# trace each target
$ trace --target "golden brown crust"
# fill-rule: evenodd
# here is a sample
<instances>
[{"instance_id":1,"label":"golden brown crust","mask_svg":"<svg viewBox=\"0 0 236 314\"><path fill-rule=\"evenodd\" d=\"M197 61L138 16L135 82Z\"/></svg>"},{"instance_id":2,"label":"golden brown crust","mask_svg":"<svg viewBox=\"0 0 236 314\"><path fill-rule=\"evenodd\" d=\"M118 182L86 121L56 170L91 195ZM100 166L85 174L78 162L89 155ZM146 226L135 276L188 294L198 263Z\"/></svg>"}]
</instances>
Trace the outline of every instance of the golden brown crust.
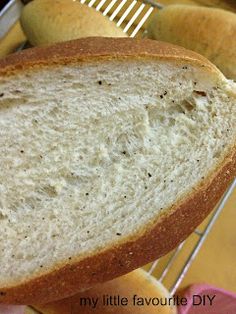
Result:
<instances>
[{"instance_id":1,"label":"golden brown crust","mask_svg":"<svg viewBox=\"0 0 236 314\"><path fill-rule=\"evenodd\" d=\"M46 65L50 66L58 64L66 64L76 62L83 62L114 59L139 58L151 59L151 58L167 60L182 64L183 62L192 64L196 66L205 67L207 72L211 71L217 75L222 75L207 59L196 53L177 46L162 42L146 39L116 38L90 37L48 46L32 48L24 51L13 54L0 61L0 74L7 74L30 67Z\"/></svg>"},{"instance_id":2,"label":"golden brown crust","mask_svg":"<svg viewBox=\"0 0 236 314\"><path fill-rule=\"evenodd\" d=\"M191 233L194 229L213 208L236 173L236 147L232 147L229 154L213 173L179 203L175 203L166 214L151 225L145 226L145 229L138 233L132 238L126 239L121 243L77 262L73 261L62 266L58 266L49 273L41 275L35 278L8 288L0 288L0 303L18 303L31 304L35 302L44 303L72 295L81 290L120 276L153 260L163 255L172 249ZM151 58L168 60L182 64L188 62L197 66L205 65L206 73L213 73L217 77L221 76L220 72L206 60L196 54L181 48L148 40L143 41L127 39L95 39L84 39L73 42L53 46L49 48L37 48L13 55L0 62L0 75L7 75L23 69L35 66L50 65L82 61L89 61L101 59L138 58Z\"/></svg>"},{"instance_id":3,"label":"golden brown crust","mask_svg":"<svg viewBox=\"0 0 236 314\"><path fill-rule=\"evenodd\" d=\"M236 30L236 14L221 9L184 5L171 5L173 6L168 6L154 15L148 27L148 36L153 39L162 40L174 44L179 45L197 52L203 55L216 65L228 78L236 80L236 42L235 38Z\"/></svg>"},{"instance_id":4,"label":"golden brown crust","mask_svg":"<svg viewBox=\"0 0 236 314\"><path fill-rule=\"evenodd\" d=\"M108 313L131 314L173 314L177 313L175 307L170 306L154 305L150 304L141 306L133 305L133 296L137 294L137 297L145 297L149 299L156 298L164 300L164 298L170 298L170 295L166 289L155 279L143 270L139 269L126 275L96 286L96 287L80 293L68 298L43 305L33 305L34 308L44 314L104 314ZM109 305L103 303L103 295L114 296L118 296L127 298L128 302L127 306L116 303L116 305ZM98 301L94 307L87 305L81 305L81 298L90 298Z\"/></svg>"}]
</instances>

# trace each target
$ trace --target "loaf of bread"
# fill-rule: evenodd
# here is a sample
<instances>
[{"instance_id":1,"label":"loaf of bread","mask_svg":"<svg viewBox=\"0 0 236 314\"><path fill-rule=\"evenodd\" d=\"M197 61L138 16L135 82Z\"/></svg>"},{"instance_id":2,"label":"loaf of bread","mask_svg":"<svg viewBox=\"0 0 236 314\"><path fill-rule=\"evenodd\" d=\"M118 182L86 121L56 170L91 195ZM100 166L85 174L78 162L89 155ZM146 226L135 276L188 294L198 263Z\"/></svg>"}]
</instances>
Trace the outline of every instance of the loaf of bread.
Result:
<instances>
[{"instance_id":1,"label":"loaf of bread","mask_svg":"<svg viewBox=\"0 0 236 314\"><path fill-rule=\"evenodd\" d=\"M123 32L121 28L117 27L115 23L111 21L93 8L91 8L84 4L82 4L78 1L68 0L34 0L25 6L22 12L20 20L23 30L30 43L34 46L49 44L58 42L62 42L83 37L97 36L112 37L126 37L127 35Z\"/></svg>"},{"instance_id":2,"label":"loaf of bread","mask_svg":"<svg viewBox=\"0 0 236 314\"><path fill-rule=\"evenodd\" d=\"M219 68L228 78L236 80L236 14L225 10L195 6L183 5L172 5L158 11L151 20L148 26L148 37L154 39L168 42L179 45L197 52L205 56Z\"/></svg>"},{"instance_id":3,"label":"loaf of bread","mask_svg":"<svg viewBox=\"0 0 236 314\"><path fill-rule=\"evenodd\" d=\"M235 154L236 132L236 88L232 81L227 81L218 69L202 56L183 48L155 41L124 38L89 38L46 47L28 49L0 61L0 131L1 168L0 175L1 188L0 229L0 302L28 304L45 303L72 295L80 291L124 274L165 254L186 238L213 208L235 175L236 161Z\"/></svg>"},{"instance_id":4,"label":"loaf of bread","mask_svg":"<svg viewBox=\"0 0 236 314\"><path fill-rule=\"evenodd\" d=\"M158 4L159 3L165 6L176 4L195 5L203 6L208 7L219 8L233 12L236 12L236 4L234 0L191 0L158 0Z\"/></svg>"},{"instance_id":5,"label":"loaf of bread","mask_svg":"<svg viewBox=\"0 0 236 314\"><path fill-rule=\"evenodd\" d=\"M33 307L41 313L46 314L110 314L112 313L117 314L177 314L173 300L165 287L153 277L143 270L141 268L126 275L97 286L91 289L73 296L69 298L44 305L34 305Z\"/></svg>"}]
</instances>

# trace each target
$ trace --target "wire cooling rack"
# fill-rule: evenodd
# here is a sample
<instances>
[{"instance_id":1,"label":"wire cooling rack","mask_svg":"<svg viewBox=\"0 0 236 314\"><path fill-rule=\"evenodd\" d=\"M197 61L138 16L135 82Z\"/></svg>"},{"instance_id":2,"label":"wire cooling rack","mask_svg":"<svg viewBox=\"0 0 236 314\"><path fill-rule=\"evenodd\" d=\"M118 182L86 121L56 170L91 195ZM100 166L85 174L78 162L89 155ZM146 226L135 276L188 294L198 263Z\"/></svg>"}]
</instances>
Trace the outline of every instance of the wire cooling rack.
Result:
<instances>
[{"instance_id":1,"label":"wire cooling rack","mask_svg":"<svg viewBox=\"0 0 236 314\"><path fill-rule=\"evenodd\" d=\"M159 259L147 266L148 272L164 283L171 293L174 294L179 286L192 263L202 246L217 219L224 207L228 199L236 187L236 178L232 183L211 215L206 219L204 226L201 225L190 237L183 242L173 251L166 256ZM131 37L141 37L145 36L145 26L149 19L151 14L158 9L162 9L162 5L157 3L153 0L145 0L141 1L137 0L73 0L75 1L79 1L83 4L94 8L112 21ZM19 17L22 8L22 4L20 0L11 0L2 12L0 12L0 39L9 30ZM181 263L177 263L178 258L186 248L187 245L187 253ZM168 276L172 279L167 282L165 281ZM191 246L189 246L188 242L191 237ZM19 48L20 49L24 48L24 44Z\"/></svg>"},{"instance_id":2,"label":"wire cooling rack","mask_svg":"<svg viewBox=\"0 0 236 314\"><path fill-rule=\"evenodd\" d=\"M101 12L104 16L108 16L110 20L115 22L117 26L122 28L125 34L126 33L131 37L145 34L143 27L145 23L155 8L160 9L163 7L162 5L155 2L156 1L148 0L139 1L137 0L81 0L80 2L96 9L96 10Z\"/></svg>"}]
</instances>

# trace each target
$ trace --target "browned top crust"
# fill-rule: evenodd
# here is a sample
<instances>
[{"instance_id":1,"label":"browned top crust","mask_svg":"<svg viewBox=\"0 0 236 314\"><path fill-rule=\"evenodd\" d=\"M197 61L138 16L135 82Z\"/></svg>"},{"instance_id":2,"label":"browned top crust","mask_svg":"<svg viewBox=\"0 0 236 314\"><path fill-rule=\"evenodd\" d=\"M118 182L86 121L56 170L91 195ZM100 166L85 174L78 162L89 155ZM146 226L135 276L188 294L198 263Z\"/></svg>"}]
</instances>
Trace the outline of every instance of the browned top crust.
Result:
<instances>
[{"instance_id":1,"label":"browned top crust","mask_svg":"<svg viewBox=\"0 0 236 314\"><path fill-rule=\"evenodd\" d=\"M156 59L171 60L177 62L185 62L196 66L205 67L207 70L221 76L221 74L218 69L205 58L199 54L171 44L148 39L116 38L90 37L52 45L28 49L11 55L0 61L0 74L8 74L26 68L36 66L45 66L60 64L67 64L77 62L116 59L125 59L129 58L136 59L142 58L149 59Z\"/></svg>"}]
</instances>

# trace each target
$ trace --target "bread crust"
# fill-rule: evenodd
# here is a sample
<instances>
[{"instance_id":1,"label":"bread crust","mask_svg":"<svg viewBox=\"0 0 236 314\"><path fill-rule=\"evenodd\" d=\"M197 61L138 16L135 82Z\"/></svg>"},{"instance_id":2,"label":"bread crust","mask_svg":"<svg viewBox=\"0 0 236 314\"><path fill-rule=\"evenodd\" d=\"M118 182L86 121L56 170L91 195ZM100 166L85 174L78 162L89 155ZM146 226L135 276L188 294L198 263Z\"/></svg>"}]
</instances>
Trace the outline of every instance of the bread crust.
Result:
<instances>
[{"instance_id":1,"label":"bread crust","mask_svg":"<svg viewBox=\"0 0 236 314\"><path fill-rule=\"evenodd\" d=\"M165 254L175 247L189 235L214 207L236 174L236 144L228 151L227 155L207 177L187 195L177 202L162 215L158 217L130 238L122 238L119 243L85 258L79 260L67 261L55 266L51 271L20 283L0 289L0 303L24 304L45 303L70 296L80 291L129 272ZM135 58L153 58L157 60L169 60L180 65L187 63L199 67L204 66L206 73L211 73L219 80L222 74L204 58L194 53L178 47L149 40L92 38L83 39L46 48L36 48L10 56L4 60L0 61L0 76L10 75L28 68L48 66L58 64L77 62L85 62L101 60Z\"/></svg>"},{"instance_id":2,"label":"bread crust","mask_svg":"<svg viewBox=\"0 0 236 314\"><path fill-rule=\"evenodd\" d=\"M101 60L138 59L142 58L149 59L169 60L173 62L182 64L184 62L196 66L204 68L217 76L222 76L221 72L211 63L204 57L194 52L178 46L163 42L158 42L154 40L146 39L116 38L90 37L47 46L31 48L8 56L5 58L0 60L0 75L10 75L22 70L32 67L50 66L64 64L101 61Z\"/></svg>"}]
</instances>

